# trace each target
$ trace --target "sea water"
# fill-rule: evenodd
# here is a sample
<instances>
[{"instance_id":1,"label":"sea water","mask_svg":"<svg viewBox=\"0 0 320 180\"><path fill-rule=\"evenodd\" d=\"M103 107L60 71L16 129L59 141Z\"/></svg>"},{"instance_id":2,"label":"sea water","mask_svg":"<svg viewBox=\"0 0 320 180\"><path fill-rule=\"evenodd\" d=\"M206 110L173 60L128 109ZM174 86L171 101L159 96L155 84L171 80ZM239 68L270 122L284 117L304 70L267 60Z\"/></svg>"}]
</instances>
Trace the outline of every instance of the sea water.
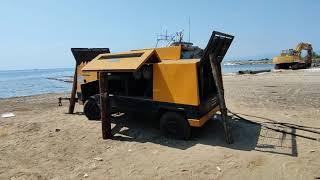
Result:
<instances>
[{"instance_id":1,"label":"sea water","mask_svg":"<svg viewBox=\"0 0 320 180\"><path fill-rule=\"evenodd\" d=\"M57 78L66 79L73 75L75 69L71 68L67 68L63 69L44 69L22 70L12 70L6 71L0 70L0 98L4 98L22 96L26 96L39 94L61 92L65 92L70 91L72 87L72 83L67 83L62 81L52 80L47 78Z\"/></svg>"},{"instance_id":2,"label":"sea water","mask_svg":"<svg viewBox=\"0 0 320 180\"><path fill-rule=\"evenodd\" d=\"M223 73L235 73L239 71L252 70L263 70L274 69L274 65L272 64L244 64L238 65L240 64L234 64L226 62L225 62L222 68Z\"/></svg>"},{"instance_id":3,"label":"sea water","mask_svg":"<svg viewBox=\"0 0 320 180\"><path fill-rule=\"evenodd\" d=\"M22 70L0 70L0 98L6 98L13 97L34 95L38 94L51 93L70 92L72 87L72 83L63 82L55 79L64 80L71 80L74 73L74 68L61 68L57 69L44 69ZM224 63L222 69L223 73L234 73L240 70L258 70L271 69L274 67L270 64L248 64L240 65L236 64Z\"/></svg>"}]
</instances>

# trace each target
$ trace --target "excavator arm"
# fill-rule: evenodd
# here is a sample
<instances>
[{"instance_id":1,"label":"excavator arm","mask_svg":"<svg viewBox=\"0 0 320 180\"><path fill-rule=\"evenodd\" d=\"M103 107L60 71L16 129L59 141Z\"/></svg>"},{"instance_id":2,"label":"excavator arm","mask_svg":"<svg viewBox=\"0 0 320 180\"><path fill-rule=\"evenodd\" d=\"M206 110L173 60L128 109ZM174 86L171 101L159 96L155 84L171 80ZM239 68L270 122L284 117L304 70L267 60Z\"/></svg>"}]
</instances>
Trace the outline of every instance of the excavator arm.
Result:
<instances>
[{"instance_id":1,"label":"excavator arm","mask_svg":"<svg viewBox=\"0 0 320 180\"><path fill-rule=\"evenodd\" d=\"M298 44L295 49L296 52L301 52L303 50L312 50L312 45L308 43L307 43L302 42Z\"/></svg>"},{"instance_id":2,"label":"excavator arm","mask_svg":"<svg viewBox=\"0 0 320 180\"><path fill-rule=\"evenodd\" d=\"M302 43L300 43L296 46L295 51L300 58L301 56L301 54L302 50L306 50L307 52L307 56L305 58L305 63L306 63L311 65L312 61L312 57L313 51L312 45L308 43L300 42Z\"/></svg>"}]
</instances>

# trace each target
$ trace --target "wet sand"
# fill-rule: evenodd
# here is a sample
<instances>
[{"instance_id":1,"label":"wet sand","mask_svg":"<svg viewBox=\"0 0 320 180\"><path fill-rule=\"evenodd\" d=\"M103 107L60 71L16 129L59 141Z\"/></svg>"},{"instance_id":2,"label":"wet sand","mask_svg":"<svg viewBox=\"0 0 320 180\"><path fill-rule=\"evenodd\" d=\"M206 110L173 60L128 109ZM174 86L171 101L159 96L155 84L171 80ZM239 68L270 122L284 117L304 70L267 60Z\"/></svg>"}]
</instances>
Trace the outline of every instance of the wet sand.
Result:
<instances>
[{"instance_id":1,"label":"wet sand","mask_svg":"<svg viewBox=\"0 0 320 180\"><path fill-rule=\"evenodd\" d=\"M125 117L115 119L114 130L115 136L114 140L102 140L101 135L101 125L99 121L88 121L82 113L82 105L76 105L76 114L72 115L66 114L68 107L68 103L64 102L62 107L58 106L57 100L58 96L67 96L67 94L47 94L35 96L12 98L0 100L0 113L13 112L17 116L10 118L0 118L0 179L127 179L131 178L142 179L243 179L313 179L320 176L320 142L281 133L235 118L231 122L234 143L230 145L226 144L221 124L217 121L211 120L202 128L193 130L192 140L188 141L171 140L161 136L159 131L149 119L129 120ZM280 71L250 75L225 75L224 80L227 108L248 120L264 122L272 120L320 128L320 69L311 69L294 71ZM320 139L320 135L290 128L281 128L286 131ZM268 124L277 128L274 124ZM265 119L253 117L258 116Z\"/></svg>"}]
</instances>

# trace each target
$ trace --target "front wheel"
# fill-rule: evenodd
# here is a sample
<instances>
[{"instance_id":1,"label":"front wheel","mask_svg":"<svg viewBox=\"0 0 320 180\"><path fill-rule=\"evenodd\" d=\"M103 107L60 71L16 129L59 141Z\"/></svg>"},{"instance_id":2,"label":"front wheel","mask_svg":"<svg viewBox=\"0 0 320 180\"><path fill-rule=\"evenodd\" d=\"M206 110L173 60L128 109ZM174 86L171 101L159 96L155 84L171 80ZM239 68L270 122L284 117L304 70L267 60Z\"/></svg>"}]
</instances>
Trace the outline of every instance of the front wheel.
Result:
<instances>
[{"instance_id":1,"label":"front wheel","mask_svg":"<svg viewBox=\"0 0 320 180\"><path fill-rule=\"evenodd\" d=\"M84 106L84 110L83 110L86 117L90 120L100 120L101 118L100 109L98 104L95 99L89 98L89 99L85 101Z\"/></svg>"},{"instance_id":2,"label":"front wheel","mask_svg":"<svg viewBox=\"0 0 320 180\"><path fill-rule=\"evenodd\" d=\"M189 140L191 132L191 128L187 120L181 113L173 112L167 112L163 114L160 120L160 129L164 135L177 139Z\"/></svg>"}]
</instances>

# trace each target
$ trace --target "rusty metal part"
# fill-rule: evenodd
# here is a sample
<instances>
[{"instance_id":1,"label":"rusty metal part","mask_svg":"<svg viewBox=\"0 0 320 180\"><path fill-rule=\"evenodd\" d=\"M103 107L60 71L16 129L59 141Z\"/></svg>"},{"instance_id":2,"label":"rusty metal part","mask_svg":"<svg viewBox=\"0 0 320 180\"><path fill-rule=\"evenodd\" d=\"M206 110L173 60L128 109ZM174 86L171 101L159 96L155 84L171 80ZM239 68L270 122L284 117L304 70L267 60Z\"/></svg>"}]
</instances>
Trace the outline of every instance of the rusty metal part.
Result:
<instances>
[{"instance_id":1,"label":"rusty metal part","mask_svg":"<svg viewBox=\"0 0 320 180\"><path fill-rule=\"evenodd\" d=\"M100 100L101 117L102 127L102 135L103 139L110 139L112 138L111 129L111 122L110 103L108 91L108 76L107 72L100 72L99 75L99 82Z\"/></svg>"},{"instance_id":2,"label":"rusty metal part","mask_svg":"<svg viewBox=\"0 0 320 180\"><path fill-rule=\"evenodd\" d=\"M73 84L71 94L69 107L68 112L68 114L73 114L76 101L76 97L74 96L76 96L77 82L77 65L76 63L74 73Z\"/></svg>"},{"instance_id":3,"label":"rusty metal part","mask_svg":"<svg viewBox=\"0 0 320 180\"><path fill-rule=\"evenodd\" d=\"M227 109L225 104L224 93L222 78L221 69L221 65L214 60L214 57L211 53L209 56L212 69L212 73L215 78L214 79L217 88L218 94L219 104L220 108L221 116L222 114L223 125L225 133L226 142L230 145L233 141L228 122Z\"/></svg>"},{"instance_id":4,"label":"rusty metal part","mask_svg":"<svg viewBox=\"0 0 320 180\"><path fill-rule=\"evenodd\" d=\"M218 97L219 101L220 111L222 115L223 123L223 125L225 133L226 142L229 144L233 143L233 139L232 136L228 122L227 109L225 104L224 91L222 78L221 67L221 63L225 55L233 40L234 36L229 35L222 33L214 31L211 37L200 61L201 64L205 64L209 62L211 66L211 69L213 77L217 90Z\"/></svg>"}]
</instances>

